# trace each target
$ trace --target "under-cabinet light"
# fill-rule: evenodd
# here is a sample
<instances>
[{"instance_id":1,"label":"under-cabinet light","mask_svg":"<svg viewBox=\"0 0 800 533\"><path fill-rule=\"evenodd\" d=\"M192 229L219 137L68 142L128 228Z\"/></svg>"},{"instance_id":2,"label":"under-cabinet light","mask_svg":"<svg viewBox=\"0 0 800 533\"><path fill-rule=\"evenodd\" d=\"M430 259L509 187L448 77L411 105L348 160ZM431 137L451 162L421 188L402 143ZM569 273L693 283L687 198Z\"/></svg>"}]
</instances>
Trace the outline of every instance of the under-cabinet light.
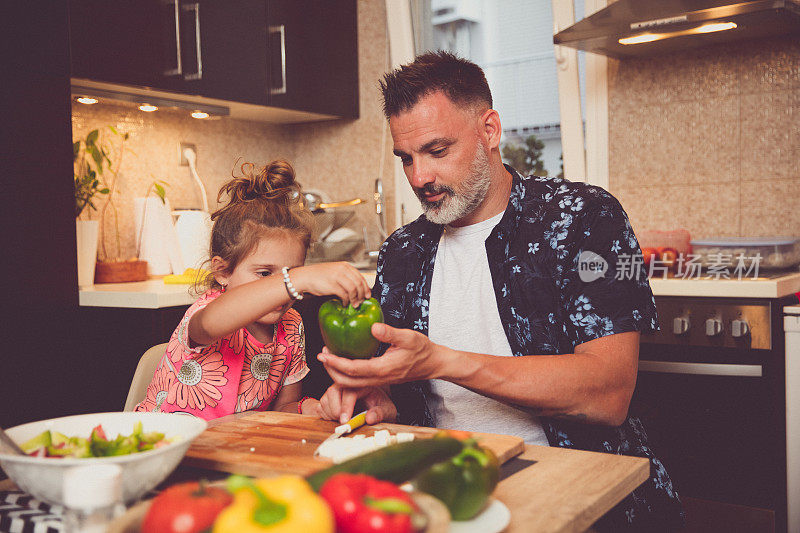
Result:
<instances>
[{"instance_id":1,"label":"under-cabinet light","mask_svg":"<svg viewBox=\"0 0 800 533\"><path fill-rule=\"evenodd\" d=\"M153 112L159 109L157 108L159 107L144 103L139 106L139 110L146 112Z\"/></svg>"},{"instance_id":2,"label":"under-cabinet light","mask_svg":"<svg viewBox=\"0 0 800 533\"><path fill-rule=\"evenodd\" d=\"M645 34L641 34L629 37L619 39L618 42L623 45L639 44L642 43L656 41L665 37L661 34L643 33Z\"/></svg>"},{"instance_id":3,"label":"under-cabinet light","mask_svg":"<svg viewBox=\"0 0 800 533\"><path fill-rule=\"evenodd\" d=\"M706 24L697 28L692 31L695 33L708 33L733 29L737 27L736 23L732 22L719 22L717 23L712 23Z\"/></svg>"},{"instance_id":4,"label":"under-cabinet light","mask_svg":"<svg viewBox=\"0 0 800 533\"><path fill-rule=\"evenodd\" d=\"M703 33L709 33L733 29L737 27L736 23L730 22L713 22L697 27L685 30L663 33L645 33L619 39L618 42L623 45L639 44L664 39L688 35Z\"/></svg>"},{"instance_id":5,"label":"under-cabinet light","mask_svg":"<svg viewBox=\"0 0 800 533\"><path fill-rule=\"evenodd\" d=\"M87 105L89 105L98 103L98 100L94 98L88 97L79 97L75 100L78 102Z\"/></svg>"},{"instance_id":6,"label":"under-cabinet light","mask_svg":"<svg viewBox=\"0 0 800 533\"><path fill-rule=\"evenodd\" d=\"M189 112L199 112L208 113L211 119L230 115L230 108L222 106L212 105L206 103L186 101L147 94L142 94L148 91L135 92L126 92L76 84L71 87L73 96L82 98L87 97L99 99L103 99L102 103L118 101L128 102L137 106L143 105L162 110L166 108L175 108L185 110ZM149 112L156 109L148 109Z\"/></svg>"},{"instance_id":7,"label":"under-cabinet light","mask_svg":"<svg viewBox=\"0 0 800 533\"><path fill-rule=\"evenodd\" d=\"M196 119L204 119L209 118L209 114L205 112L196 110L191 113L191 117L195 118Z\"/></svg>"}]
</instances>

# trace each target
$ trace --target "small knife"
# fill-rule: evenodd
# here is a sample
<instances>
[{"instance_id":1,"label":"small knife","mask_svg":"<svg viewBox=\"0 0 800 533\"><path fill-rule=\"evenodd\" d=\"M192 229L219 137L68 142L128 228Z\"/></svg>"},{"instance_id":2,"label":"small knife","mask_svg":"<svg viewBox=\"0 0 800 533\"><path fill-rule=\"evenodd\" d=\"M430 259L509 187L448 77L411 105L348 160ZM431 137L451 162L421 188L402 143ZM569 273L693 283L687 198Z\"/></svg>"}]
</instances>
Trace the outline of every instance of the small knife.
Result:
<instances>
[{"instance_id":1,"label":"small knife","mask_svg":"<svg viewBox=\"0 0 800 533\"><path fill-rule=\"evenodd\" d=\"M346 423L336 427L333 434L327 437L316 449L313 455L315 456L319 455L319 450L328 442L353 431L366 424L366 415L367 411L364 411L354 416Z\"/></svg>"}]
</instances>

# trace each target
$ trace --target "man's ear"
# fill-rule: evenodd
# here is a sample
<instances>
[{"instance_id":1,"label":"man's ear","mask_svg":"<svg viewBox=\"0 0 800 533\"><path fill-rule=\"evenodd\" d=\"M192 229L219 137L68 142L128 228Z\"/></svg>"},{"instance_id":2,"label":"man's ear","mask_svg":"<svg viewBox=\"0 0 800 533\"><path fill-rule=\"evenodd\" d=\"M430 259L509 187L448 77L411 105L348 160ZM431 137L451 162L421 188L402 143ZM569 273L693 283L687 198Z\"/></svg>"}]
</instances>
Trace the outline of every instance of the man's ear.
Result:
<instances>
[{"instance_id":1,"label":"man's ear","mask_svg":"<svg viewBox=\"0 0 800 533\"><path fill-rule=\"evenodd\" d=\"M217 282L224 287L228 284L230 275L228 272L228 263L219 256L214 256L211 260L211 272Z\"/></svg>"},{"instance_id":2,"label":"man's ear","mask_svg":"<svg viewBox=\"0 0 800 533\"><path fill-rule=\"evenodd\" d=\"M502 129L499 115L497 111L493 109L488 109L480 116L482 131L487 147L491 150L499 147L502 131Z\"/></svg>"}]
</instances>

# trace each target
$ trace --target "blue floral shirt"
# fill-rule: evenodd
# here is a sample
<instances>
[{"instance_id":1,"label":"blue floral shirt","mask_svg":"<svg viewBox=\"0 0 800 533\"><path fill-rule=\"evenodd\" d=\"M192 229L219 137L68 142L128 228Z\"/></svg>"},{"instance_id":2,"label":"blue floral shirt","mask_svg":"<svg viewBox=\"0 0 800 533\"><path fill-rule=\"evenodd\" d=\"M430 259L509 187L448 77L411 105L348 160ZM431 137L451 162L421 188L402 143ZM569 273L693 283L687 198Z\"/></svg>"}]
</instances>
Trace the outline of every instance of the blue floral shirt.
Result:
<instances>
[{"instance_id":1,"label":"blue floral shirt","mask_svg":"<svg viewBox=\"0 0 800 533\"><path fill-rule=\"evenodd\" d=\"M620 203L602 188L551 177L523 177L510 167L506 167L513 176L512 192L503 217L485 242L500 317L514 356L574 353L575 346L610 334L658 329L655 303L644 269L632 268L641 249ZM598 524L614 530L629 526L635 529L669 529L682 526L683 516L680 500L662 463L653 455L639 418L630 417L619 427L592 425L552 418L540 419L551 446L648 457L651 462L651 478L625 499ZM429 298L435 257L443 227L430 222L423 216L394 232L382 245L373 295L380 299L387 324L428 333ZM391 387L402 423L431 426L435 424L429 402L431 392L429 382L414 382Z\"/></svg>"}]
</instances>

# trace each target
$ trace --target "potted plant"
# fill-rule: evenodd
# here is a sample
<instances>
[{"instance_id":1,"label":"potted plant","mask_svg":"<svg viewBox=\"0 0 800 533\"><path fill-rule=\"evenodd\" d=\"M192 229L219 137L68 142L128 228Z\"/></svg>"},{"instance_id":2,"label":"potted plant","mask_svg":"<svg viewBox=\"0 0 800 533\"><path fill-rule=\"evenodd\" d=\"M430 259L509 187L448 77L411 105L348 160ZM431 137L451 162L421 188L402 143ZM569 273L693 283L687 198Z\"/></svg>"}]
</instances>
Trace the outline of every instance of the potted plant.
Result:
<instances>
[{"instance_id":1,"label":"potted plant","mask_svg":"<svg viewBox=\"0 0 800 533\"><path fill-rule=\"evenodd\" d=\"M73 142L73 154L75 166L76 216L85 211L90 219L92 211L98 211L93 200L99 194L106 195L106 201L99 212L99 222L94 220L80 220L79 224L87 222L93 223L94 231L83 238L83 252L79 243L79 257L83 256L84 277L79 276L79 285L84 286L90 284L92 279L95 283L138 281L147 279L147 263L136 258L124 259L120 257L121 249L117 210L114 201L114 195L122 162L125 141L130 137L128 133L121 134L112 126L107 126L109 132L120 140L116 149L109 143L103 142L99 130L95 129L88 133L86 138ZM108 238L105 221L110 207L114 217L114 241L116 245L114 254L109 253ZM92 243L95 248L90 256ZM98 254L98 233L100 253ZM91 280L86 283L87 274ZM112 164L112 154L116 160ZM89 275L90 267L94 274Z\"/></svg>"},{"instance_id":2,"label":"potted plant","mask_svg":"<svg viewBox=\"0 0 800 533\"><path fill-rule=\"evenodd\" d=\"M91 220L91 211L97 211L94 201L97 195L109 195L110 189L101 183L100 179L104 171L110 164L106 150L98 143L99 135L99 130L95 129L88 133L85 139L76 140L73 144L73 155L75 198L76 230L78 269L78 283L81 288L93 284L98 243L98 220ZM89 218L80 219L84 211Z\"/></svg>"}]
</instances>

